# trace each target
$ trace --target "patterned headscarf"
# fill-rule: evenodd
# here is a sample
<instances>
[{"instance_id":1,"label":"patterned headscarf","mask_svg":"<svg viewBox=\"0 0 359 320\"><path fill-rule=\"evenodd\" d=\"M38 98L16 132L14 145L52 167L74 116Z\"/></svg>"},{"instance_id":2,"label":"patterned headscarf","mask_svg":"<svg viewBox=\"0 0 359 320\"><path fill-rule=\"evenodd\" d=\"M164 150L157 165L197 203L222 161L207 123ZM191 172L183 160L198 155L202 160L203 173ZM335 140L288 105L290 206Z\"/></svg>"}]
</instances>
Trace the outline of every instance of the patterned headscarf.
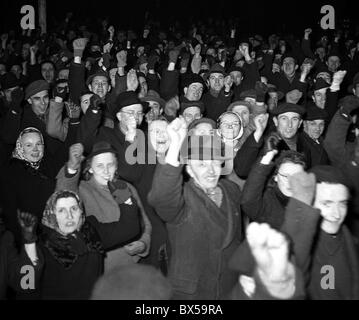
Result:
<instances>
[{"instance_id":1,"label":"patterned headscarf","mask_svg":"<svg viewBox=\"0 0 359 320\"><path fill-rule=\"evenodd\" d=\"M67 198L72 197L76 199L82 212L77 230L78 231L80 230L85 220L83 206L82 202L79 197L75 192L67 190L61 190L53 193L48 200L45 207L42 220L42 224L56 231L60 234L64 235L62 231L59 228L58 223L56 218L55 209L58 199L63 198Z\"/></svg>"},{"instance_id":2,"label":"patterned headscarf","mask_svg":"<svg viewBox=\"0 0 359 320\"><path fill-rule=\"evenodd\" d=\"M34 162L30 161L25 157L24 153L24 149L22 143L22 138L25 134L30 133L35 133L39 134L41 141L42 144L44 144L44 140L42 135L40 131L37 129L33 127L28 127L21 132L16 142L16 146L12 154L12 157L15 158L25 161L30 166L34 169L37 170L39 169L42 158L38 161Z\"/></svg>"}]
</instances>

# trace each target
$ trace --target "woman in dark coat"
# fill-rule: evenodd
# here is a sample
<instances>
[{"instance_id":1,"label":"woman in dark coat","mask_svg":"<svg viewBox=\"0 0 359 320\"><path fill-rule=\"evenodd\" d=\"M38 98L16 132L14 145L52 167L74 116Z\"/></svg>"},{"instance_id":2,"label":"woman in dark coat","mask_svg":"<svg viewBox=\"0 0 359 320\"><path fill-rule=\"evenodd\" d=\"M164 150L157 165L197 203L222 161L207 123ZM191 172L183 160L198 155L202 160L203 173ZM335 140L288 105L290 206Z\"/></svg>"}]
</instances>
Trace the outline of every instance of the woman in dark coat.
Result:
<instances>
[{"instance_id":1,"label":"woman in dark coat","mask_svg":"<svg viewBox=\"0 0 359 320\"><path fill-rule=\"evenodd\" d=\"M39 257L43 257L45 265L40 284L41 299L86 299L90 297L93 286L98 278L103 272L105 250L121 243L129 242L139 234L140 228L138 212L139 212L135 199L131 197L131 201L120 204L121 214L121 221L110 223L101 223L93 216L85 217L82 202L76 193L65 190L55 191L48 201L42 219L41 234L35 248L39 251Z\"/></svg>"},{"instance_id":2,"label":"woman in dark coat","mask_svg":"<svg viewBox=\"0 0 359 320\"><path fill-rule=\"evenodd\" d=\"M0 201L3 206L4 219L6 227L13 232L17 244L20 244L21 236L16 214L18 208L21 211L30 212L41 219L46 202L50 195L54 192L56 184L56 176L57 172L52 160L45 152L44 141L39 129L28 127L21 132L16 143L16 147L8 164L3 167L0 176Z\"/></svg>"}]
</instances>

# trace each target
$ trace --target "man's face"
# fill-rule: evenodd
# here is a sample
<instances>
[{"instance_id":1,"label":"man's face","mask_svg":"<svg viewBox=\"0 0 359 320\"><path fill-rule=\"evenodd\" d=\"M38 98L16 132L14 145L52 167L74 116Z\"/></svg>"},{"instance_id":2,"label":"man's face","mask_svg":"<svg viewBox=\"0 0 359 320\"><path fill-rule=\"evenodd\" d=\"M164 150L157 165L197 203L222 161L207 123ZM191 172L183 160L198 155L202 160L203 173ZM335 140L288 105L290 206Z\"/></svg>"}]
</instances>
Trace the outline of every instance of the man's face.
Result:
<instances>
[{"instance_id":1,"label":"man's face","mask_svg":"<svg viewBox=\"0 0 359 320\"><path fill-rule=\"evenodd\" d=\"M13 72L18 79L19 79L22 73L22 69L20 65L13 65L11 68L11 72Z\"/></svg>"},{"instance_id":2,"label":"man's face","mask_svg":"<svg viewBox=\"0 0 359 320\"><path fill-rule=\"evenodd\" d=\"M214 129L211 124L207 123L199 123L192 129L191 134L196 136L207 135L212 135L214 130Z\"/></svg>"},{"instance_id":3,"label":"man's face","mask_svg":"<svg viewBox=\"0 0 359 320\"><path fill-rule=\"evenodd\" d=\"M190 101L199 101L201 98L203 91L203 85L200 83L193 83L189 85L188 88L184 88L185 93L185 97Z\"/></svg>"},{"instance_id":4,"label":"man's face","mask_svg":"<svg viewBox=\"0 0 359 320\"><path fill-rule=\"evenodd\" d=\"M140 104L134 104L122 108L120 112L118 114L117 112L117 117L120 123L125 125L126 127L134 118L136 121L137 126L138 126L142 123L143 117L143 106Z\"/></svg>"},{"instance_id":5,"label":"man's face","mask_svg":"<svg viewBox=\"0 0 359 320\"><path fill-rule=\"evenodd\" d=\"M90 91L100 96L100 98L104 98L108 92L109 92L111 87L108 82L108 79L104 76L98 76L94 77L90 85L89 86Z\"/></svg>"},{"instance_id":6,"label":"man's face","mask_svg":"<svg viewBox=\"0 0 359 320\"><path fill-rule=\"evenodd\" d=\"M140 76L139 78L138 76L140 90L139 97L142 98L146 96L148 91L148 87L147 82L145 78Z\"/></svg>"},{"instance_id":7,"label":"man's face","mask_svg":"<svg viewBox=\"0 0 359 320\"><path fill-rule=\"evenodd\" d=\"M146 115L147 121L153 121L153 119L157 119L160 115L162 112L162 110L159 103L155 101L148 101L150 109Z\"/></svg>"},{"instance_id":8,"label":"man's face","mask_svg":"<svg viewBox=\"0 0 359 320\"><path fill-rule=\"evenodd\" d=\"M16 86L16 87L10 88L3 90L5 97L7 102L9 103L13 100L12 99L11 95L14 90L20 87Z\"/></svg>"},{"instance_id":9,"label":"man's face","mask_svg":"<svg viewBox=\"0 0 359 320\"><path fill-rule=\"evenodd\" d=\"M78 229L82 212L82 211L76 199L72 197L66 198L61 198L57 200L55 208L55 212L56 218L60 231L65 235L70 234Z\"/></svg>"},{"instance_id":10,"label":"man's face","mask_svg":"<svg viewBox=\"0 0 359 320\"><path fill-rule=\"evenodd\" d=\"M349 191L344 185L340 184L331 184L323 182L317 184L315 200L314 207L321 210L322 221L321 224L321 229L325 232L329 234L337 234L345 218L347 213L347 209L349 198Z\"/></svg>"},{"instance_id":11,"label":"man's face","mask_svg":"<svg viewBox=\"0 0 359 320\"><path fill-rule=\"evenodd\" d=\"M168 149L170 144L170 140L169 136L167 132L167 127L168 125L166 121L160 120L154 120L149 126L149 135L150 141L152 146L156 152L164 154Z\"/></svg>"},{"instance_id":12,"label":"man's face","mask_svg":"<svg viewBox=\"0 0 359 320\"><path fill-rule=\"evenodd\" d=\"M326 94L327 88L321 88L323 89L316 90L315 89L314 94L312 97L313 100L317 107L318 107L322 109L326 108L325 107L326 99Z\"/></svg>"},{"instance_id":13,"label":"man's face","mask_svg":"<svg viewBox=\"0 0 359 320\"><path fill-rule=\"evenodd\" d=\"M293 138L296 134L302 122L301 118L299 114L294 112L287 112L282 114L281 114L276 117L273 118L274 123L277 128L277 132L281 135L281 137L285 139L289 139Z\"/></svg>"},{"instance_id":14,"label":"man's face","mask_svg":"<svg viewBox=\"0 0 359 320\"><path fill-rule=\"evenodd\" d=\"M216 50L213 48L208 48L206 52L206 55L213 56L211 57L216 57Z\"/></svg>"},{"instance_id":15,"label":"man's face","mask_svg":"<svg viewBox=\"0 0 359 320\"><path fill-rule=\"evenodd\" d=\"M249 110L247 106L239 105L237 106L235 106L232 111L236 113L240 116L242 120L242 124L245 129L249 124L250 118L250 114Z\"/></svg>"},{"instance_id":16,"label":"man's face","mask_svg":"<svg viewBox=\"0 0 359 320\"><path fill-rule=\"evenodd\" d=\"M36 162L40 161L43 157L44 153L44 145L41 138L39 134L35 132L31 132L23 135L21 139L21 145L23 149L24 156L28 161L32 162Z\"/></svg>"},{"instance_id":17,"label":"man's face","mask_svg":"<svg viewBox=\"0 0 359 320\"><path fill-rule=\"evenodd\" d=\"M90 171L93 175L94 180L101 186L107 186L108 182L113 180L115 173L117 169L117 160L114 154L110 152L105 152L107 153L102 153L94 156L91 162Z\"/></svg>"},{"instance_id":18,"label":"man's face","mask_svg":"<svg viewBox=\"0 0 359 320\"><path fill-rule=\"evenodd\" d=\"M90 104L90 98L94 95L92 94L85 94L81 96L80 101L81 111L82 109L83 114L85 114Z\"/></svg>"},{"instance_id":19,"label":"man's face","mask_svg":"<svg viewBox=\"0 0 359 320\"><path fill-rule=\"evenodd\" d=\"M44 79L49 83L53 82L55 77L55 71L53 65L50 63L43 63L41 67L41 73Z\"/></svg>"},{"instance_id":20,"label":"man's face","mask_svg":"<svg viewBox=\"0 0 359 320\"><path fill-rule=\"evenodd\" d=\"M29 105L30 103L33 111L36 115L42 115L46 113L49 104L49 100L48 91L46 90L39 92L28 99Z\"/></svg>"},{"instance_id":21,"label":"man's face","mask_svg":"<svg viewBox=\"0 0 359 320\"><path fill-rule=\"evenodd\" d=\"M293 76L298 66L296 65L295 61L292 57L288 57L283 60L282 67L283 72L288 76Z\"/></svg>"},{"instance_id":22,"label":"man's face","mask_svg":"<svg viewBox=\"0 0 359 320\"><path fill-rule=\"evenodd\" d=\"M323 133L325 126L325 121L321 119L316 120L304 121L304 132L306 132L310 138L314 139L312 140L317 140Z\"/></svg>"},{"instance_id":23,"label":"man's face","mask_svg":"<svg viewBox=\"0 0 359 320\"><path fill-rule=\"evenodd\" d=\"M215 91L221 91L224 85L224 75L221 73L212 73L211 75L210 73L209 80L210 88Z\"/></svg>"},{"instance_id":24,"label":"man's face","mask_svg":"<svg viewBox=\"0 0 359 320\"><path fill-rule=\"evenodd\" d=\"M289 183L289 178L290 176L300 172L303 172L304 170L303 166L301 164L297 164L290 162L286 162L282 164L281 164L275 177L275 182L276 180L279 189L285 196L290 197L293 195L292 190Z\"/></svg>"},{"instance_id":25,"label":"man's face","mask_svg":"<svg viewBox=\"0 0 359 320\"><path fill-rule=\"evenodd\" d=\"M338 69L340 65L340 58L336 56L330 56L327 61L327 65L329 70L332 72L336 72Z\"/></svg>"},{"instance_id":26,"label":"man's face","mask_svg":"<svg viewBox=\"0 0 359 320\"><path fill-rule=\"evenodd\" d=\"M231 74L230 75L233 81L236 86L240 85L243 79L242 73L239 71L233 71L229 73Z\"/></svg>"},{"instance_id":27,"label":"man's face","mask_svg":"<svg viewBox=\"0 0 359 320\"><path fill-rule=\"evenodd\" d=\"M58 75L58 79L68 80L69 74L69 69L64 69L60 70L60 71Z\"/></svg>"},{"instance_id":28,"label":"man's face","mask_svg":"<svg viewBox=\"0 0 359 320\"><path fill-rule=\"evenodd\" d=\"M224 162L217 160L189 160L189 163L187 167L187 171L192 178L204 189L212 189L216 187L221 174L222 164Z\"/></svg>"},{"instance_id":29,"label":"man's face","mask_svg":"<svg viewBox=\"0 0 359 320\"><path fill-rule=\"evenodd\" d=\"M326 52L325 54L325 49L322 47L320 47L316 49L316 54L318 55L321 60L323 60L325 58Z\"/></svg>"},{"instance_id":30,"label":"man's face","mask_svg":"<svg viewBox=\"0 0 359 320\"><path fill-rule=\"evenodd\" d=\"M194 121L194 120L199 119L203 116L202 115L199 107L198 107L192 106L194 107L189 107L184 110L183 115L184 118L187 124L188 125Z\"/></svg>"}]
</instances>

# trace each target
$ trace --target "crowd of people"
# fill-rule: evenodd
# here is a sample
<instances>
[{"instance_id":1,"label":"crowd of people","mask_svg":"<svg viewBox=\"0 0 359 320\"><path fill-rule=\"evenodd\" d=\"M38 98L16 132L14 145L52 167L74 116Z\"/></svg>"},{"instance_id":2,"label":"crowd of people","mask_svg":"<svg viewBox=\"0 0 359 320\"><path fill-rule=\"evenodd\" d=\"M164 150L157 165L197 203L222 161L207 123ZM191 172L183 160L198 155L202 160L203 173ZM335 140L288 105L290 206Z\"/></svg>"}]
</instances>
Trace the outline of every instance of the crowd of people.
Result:
<instances>
[{"instance_id":1,"label":"crowd of people","mask_svg":"<svg viewBox=\"0 0 359 320\"><path fill-rule=\"evenodd\" d=\"M117 29L105 19L98 31L78 23L70 13L61 25L45 34L32 30L13 31L0 35L0 299L147 299L200 300L239 299L359 299L359 36L339 27L334 32L316 31L303 25L303 35L280 34L244 36L233 26L217 28L204 23L190 26L177 25L167 30L152 21L140 32ZM33 286L24 286L22 266L31 266Z\"/></svg>"}]
</instances>

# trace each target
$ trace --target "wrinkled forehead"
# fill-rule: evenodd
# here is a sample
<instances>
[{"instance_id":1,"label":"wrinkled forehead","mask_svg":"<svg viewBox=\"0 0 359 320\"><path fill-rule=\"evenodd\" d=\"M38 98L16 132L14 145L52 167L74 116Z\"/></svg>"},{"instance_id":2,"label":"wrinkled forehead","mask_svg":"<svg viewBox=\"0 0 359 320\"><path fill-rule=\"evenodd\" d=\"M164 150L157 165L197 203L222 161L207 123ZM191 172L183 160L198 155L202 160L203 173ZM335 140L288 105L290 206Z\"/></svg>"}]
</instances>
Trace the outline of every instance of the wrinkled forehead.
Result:
<instances>
[{"instance_id":1,"label":"wrinkled forehead","mask_svg":"<svg viewBox=\"0 0 359 320\"><path fill-rule=\"evenodd\" d=\"M39 141L41 142L42 141L41 136L38 132L30 132L23 134L21 138L21 142L22 144L31 143L35 143Z\"/></svg>"},{"instance_id":2,"label":"wrinkled forehead","mask_svg":"<svg viewBox=\"0 0 359 320\"><path fill-rule=\"evenodd\" d=\"M166 131L167 129L168 123L166 121L162 120L155 120L150 123L149 128L150 131L158 131L156 130L162 131Z\"/></svg>"},{"instance_id":3,"label":"wrinkled forehead","mask_svg":"<svg viewBox=\"0 0 359 320\"><path fill-rule=\"evenodd\" d=\"M224 114L221 118L221 123L226 122L231 122L240 121L239 117L237 116L233 113L226 113L228 114Z\"/></svg>"},{"instance_id":4,"label":"wrinkled forehead","mask_svg":"<svg viewBox=\"0 0 359 320\"><path fill-rule=\"evenodd\" d=\"M79 204L79 203L75 197L69 196L70 197L66 197L58 198L55 204L55 209L57 209L57 210L61 208L68 208L74 206L78 206Z\"/></svg>"},{"instance_id":5,"label":"wrinkled forehead","mask_svg":"<svg viewBox=\"0 0 359 320\"><path fill-rule=\"evenodd\" d=\"M283 60L283 64L295 64L295 59L292 57L287 57Z\"/></svg>"},{"instance_id":6,"label":"wrinkled forehead","mask_svg":"<svg viewBox=\"0 0 359 320\"><path fill-rule=\"evenodd\" d=\"M128 112L131 111L139 112L143 110L143 108L142 104L131 104L133 105L129 105L122 108L122 111Z\"/></svg>"},{"instance_id":7,"label":"wrinkled forehead","mask_svg":"<svg viewBox=\"0 0 359 320\"><path fill-rule=\"evenodd\" d=\"M106 83L107 85L108 81L107 77L103 76L95 76L92 80L92 84L95 84L100 82L105 83Z\"/></svg>"},{"instance_id":8,"label":"wrinkled forehead","mask_svg":"<svg viewBox=\"0 0 359 320\"><path fill-rule=\"evenodd\" d=\"M300 114L299 114L295 112L284 112L286 113L282 113L277 116L279 118L277 119L284 118L292 119L295 118L299 118L299 119L301 118Z\"/></svg>"},{"instance_id":9,"label":"wrinkled forehead","mask_svg":"<svg viewBox=\"0 0 359 320\"><path fill-rule=\"evenodd\" d=\"M243 105L238 105L232 108L234 109L232 111L239 113L246 112L250 113L249 112L249 108L247 106Z\"/></svg>"},{"instance_id":10,"label":"wrinkled forehead","mask_svg":"<svg viewBox=\"0 0 359 320\"><path fill-rule=\"evenodd\" d=\"M41 91L30 97L33 99L37 99L42 98L48 96L48 90L45 90Z\"/></svg>"},{"instance_id":11,"label":"wrinkled forehead","mask_svg":"<svg viewBox=\"0 0 359 320\"><path fill-rule=\"evenodd\" d=\"M195 83L191 83L189 86L189 89L197 90L199 89L203 89L203 85L202 84L198 82L193 82Z\"/></svg>"},{"instance_id":12,"label":"wrinkled forehead","mask_svg":"<svg viewBox=\"0 0 359 320\"><path fill-rule=\"evenodd\" d=\"M41 69L44 70L54 70L54 68L52 64L50 63L44 63L41 65Z\"/></svg>"},{"instance_id":13,"label":"wrinkled forehead","mask_svg":"<svg viewBox=\"0 0 359 320\"><path fill-rule=\"evenodd\" d=\"M337 183L333 183L321 182L322 183L317 183L316 188L316 200L323 201L327 200L328 201L345 201L349 199L350 195L349 190L345 185Z\"/></svg>"}]
</instances>

